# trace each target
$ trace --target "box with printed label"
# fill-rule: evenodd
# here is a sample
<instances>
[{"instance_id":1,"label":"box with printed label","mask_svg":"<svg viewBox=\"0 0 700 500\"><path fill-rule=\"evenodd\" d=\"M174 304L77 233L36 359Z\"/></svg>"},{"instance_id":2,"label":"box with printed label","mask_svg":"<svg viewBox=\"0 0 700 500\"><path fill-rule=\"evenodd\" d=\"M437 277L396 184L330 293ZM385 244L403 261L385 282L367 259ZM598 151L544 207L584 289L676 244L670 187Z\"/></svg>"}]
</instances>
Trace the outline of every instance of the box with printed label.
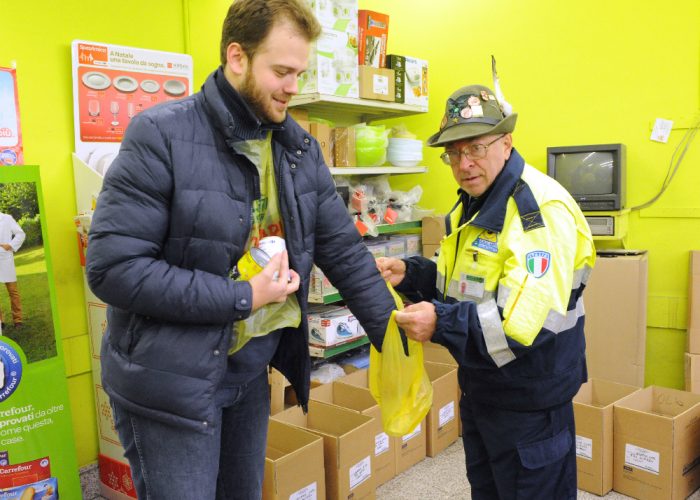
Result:
<instances>
[{"instance_id":1,"label":"box with printed label","mask_svg":"<svg viewBox=\"0 0 700 500\"><path fill-rule=\"evenodd\" d=\"M428 61L406 56L405 59L405 88L404 103L428 108Z\"/></svg>"},{"instance_id":2,"label":"box with printed label","mask_svg":"<svg viewBox=\"0 0 700 500\"><path fill-rule=\"evenodd\" d=\"M457 370L454 366L438 363L425 362L424 365L433 388L433 400L431 408L426 417L426 456L434 457L458 439L458 412L459 404Z\"/></svg>"},{"instance_id":3,"label":"box with printed label","mask_svg":"<svg viewBox=\"0 0 700 500\"><path fill-rule=\"evenodd\" d=\"M404 103L406 74L405 73L405 56L395 55L387 55L387 67L394 70L395 92L394 100L398 103Z\"/></svg>"},{"instance_id":4,"label":"box with printed label","mask_svg":"<svg viewBox=\"0 0 700 500\"><path fill-rule=\"evenodd\" d=\"M357 32L340 31L324 28L321 35L311 46L308 68L299 78L298 85L299 94L316 93L346 97L359 97L357 42Z\"/></svg>"},{"instance_id":5,"label":"box with printed label","mask_svg":"<svg viewBox=\"0 0 700 500\"><path fill-rule=\"evenodd\" d=\"M394 102L394 98L395 92L394 87L395 83L394 78L394 70L385 68L377 68L370 66L361 65L359 68L359 98L373 99Z\"/></svg>"},{"instance_id":6,"label":"box with printed label","mask_svg":"<svg viewBox=\"0 0 700 500\"><path fill-rule=\"evenodd\" d=\"M389 15L368 10L362 9L358 9L358 61L360 65L365 65L377 68L384 68L386 65L386 54L389 24Z\"/></svg>"},{"instance_id":7,"label":"box with printed label","mask_svg":"<svg viewBox=\"0 0 700 500\"><path fill-rule=\"evenodd\" d=\"M397 475L423 460L426 456L426 449L427 441L425 429L426 429L426 419L423 419L417 427L405 435L399 438L398 446L396 452L396 473ZM364 369L353 372L342 377L336 380L339 382L364 388L369 388L369 383L368 370Z\"/></svg>"},{"instance_id":8,"label":"box with printed label","mask_svg":"<svg viewBox=\"0 0 700 500\"><path fill-rule=\"evenodd\" d=\"M326 499L324 460L323 439L317 435L294 426L271 419L268 423L268 433L263 486L263 500L302 499Z\"/></svg>"},{"instance_id":9,"label":"box with printed label","mask_svg":"<svg viewBox=\"0 0 700 500\"><path fill-rule=\"evenodd\" d=\"M331 131L331 127L326 123L322 123L315 121L310 121L309 128L310 133L318 142L325 162L327 166L331 167L334 165L333 161Z\"/></svg>"},{"instance_id":10,"label":"box with printed label","mask_svg":"<svg viewBox=\"0 0 700 500\"><path fill-rule=\"evenodd\" d=\"M648 386L614 403L613 447L614 462L613 489L620 493L640 499L660 499L677 500L684 499L700 486L700 395L657 386Z\"/></svg>"},{"instance_id":11,"label":"box with printed label","mask_svg":"<svg viewBox=\"0 0 700 500\"><path fill-rule=\"evenodd\" d=\"M357 31L358 9L358 0L307 0L317 19L323 28L327 28L342 31L350 30Z\"/></svg>"},{"instance_id":12,"label":"box with printed label","mask_svg":"<svg viewBox=\"0 0 700 500\"><path fill-rule=\"evenodd\" d=\"M610 491L613 485L613 404L622 398L638 390L638 387L613 382L600 379L591 379L583 384L573 400L576 433L577 479L578 488L601 496Z\"/></svg>"},{"instance_id":13,"label":"box with printed label","mask_svg":"<svg viewBox=\"0 0 700 500\"><path fill-rule=\"evenodd\" d=\"M406 244L404 239L399 237L390 237L386 244L386 256L389 257L401 258L405 257L406 251Z\"/></svg>"},{"instance_id":14,"label":"box with printed label","mask_svg":"<svg viewBox=\"0 0 700 500\"><path fill-rule=\"evenodd\" d=\"M310 277L309 300L310 303L317 303L322 304L324 300L324 297L338 293L338 291L330 282L321 270L321 269L314 265L312 269Z\"/></svg>"},{"instance_id":15,"label":"box with printed label","mask_svg":"<svg viewBox=\"0 0 700 500\"><path fill-rule=\"evenodd\" d=\"M379 257L386 257L386 241L382 240L378 240L374 241L364 241L367 248L374 257L375 259Z\"/></svg>"},{"instance_id":16,"label":"box with printed label","mask_svg":"<svg viewBox=\"0 0 700 500\"><path fill-rule=\"evenodd\" d=\"M374 453L374 437L371 432L373 418L341 407L317 401L309 400L308 413L304 414L302 408L297 406L285 410L269 418L305 429L323 438L324 446L324 459L327 499L352 499L374 498L375 486L375 478L372 474L372 460Z\"/></svg>"},{"instance_id":17,"label":"box with printed label","mask_svg":"<svg viewBox=\"0 0 700 500\"><path fill-rule=\"evenodd\" d=\"M319 305L310 305L308 317L307 315L309 330L309 344L323 347L336 345L348 342L363 336L365 333L361 327L359 322L346 306Z\"/></svg>"},{"instance_id":18,"label":"box with printed label","mask_svg":"<svg viewBox=\"0 0 700 500\"><path fill-rule=\"evenodd\" d=\"M373 474L375 478L377 486L383 484L394 477L396 473L396 449L400 444L400 438L388 436L383 429L380 408L370 393L368 389L344 383L336 380L336 381L316 387L310 391L310 399L332 404L355 411L373 418L372 431L374 438Z\"/></svg>"}]
</instances>

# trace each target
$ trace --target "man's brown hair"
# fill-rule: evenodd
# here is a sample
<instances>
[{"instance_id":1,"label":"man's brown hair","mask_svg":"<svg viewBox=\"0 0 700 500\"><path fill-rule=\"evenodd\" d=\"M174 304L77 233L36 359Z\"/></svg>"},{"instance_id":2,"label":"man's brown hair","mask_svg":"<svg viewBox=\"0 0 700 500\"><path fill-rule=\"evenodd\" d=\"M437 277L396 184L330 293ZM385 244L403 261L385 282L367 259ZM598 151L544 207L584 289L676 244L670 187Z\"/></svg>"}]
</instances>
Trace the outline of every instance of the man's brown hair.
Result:
<instances>
[{"instance_id":1,"label":"man's brown hair","mask_svg":"<svg viewBox=\"0 0 700 500\"><path fill-rule=\"evenodd\" d=\"M226 65L227 47L232 43L239 43L248 57L252 59L260 45L267 36L275 23L285 20L289 21L299 32L304 37L310 42L315 40L321 35L321 26L309 6L306 0L236 0L230 7L223 24L220 51L221 64Z\"/></svg>"}]
</instances>

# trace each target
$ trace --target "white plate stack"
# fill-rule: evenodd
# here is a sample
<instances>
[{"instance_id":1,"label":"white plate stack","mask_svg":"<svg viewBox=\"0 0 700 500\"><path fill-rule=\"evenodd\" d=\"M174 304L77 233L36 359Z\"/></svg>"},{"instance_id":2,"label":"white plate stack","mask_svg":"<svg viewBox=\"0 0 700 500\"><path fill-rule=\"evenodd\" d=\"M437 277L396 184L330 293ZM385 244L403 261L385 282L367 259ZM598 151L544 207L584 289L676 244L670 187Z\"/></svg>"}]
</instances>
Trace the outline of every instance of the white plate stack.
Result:
<instances>
[{"instance_id":1,"label":"white plate stack","mask_svg":"<svg viewBox=\"0 0 700 500\"><path fill-rule=\"evenodd\" d=\"M423 157L422 151L423 147L422 141L414 139L400 138L388 138L387 159L391 165L398 167L411 167L416 166L422 161Z\"/></svg>"}]
</instances>

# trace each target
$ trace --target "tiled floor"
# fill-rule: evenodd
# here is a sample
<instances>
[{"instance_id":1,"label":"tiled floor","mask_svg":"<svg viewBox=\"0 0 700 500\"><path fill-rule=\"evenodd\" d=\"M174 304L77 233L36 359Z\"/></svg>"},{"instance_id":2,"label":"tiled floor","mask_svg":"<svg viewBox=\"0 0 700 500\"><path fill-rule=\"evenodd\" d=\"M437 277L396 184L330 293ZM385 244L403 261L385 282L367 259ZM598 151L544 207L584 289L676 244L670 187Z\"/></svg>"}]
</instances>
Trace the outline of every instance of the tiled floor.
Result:
<instances>
[{"instance_id":1,"label":"tiled floor","mask_svg":"<svg viewBox=\"0 0 700 500\"><path fill-rule=\"evenodd\" d=\"M443 500L454 499L467 500L471 499L470 490L465 474L465 466L462 442L458 440L435 458L427 458L378 488L376 493L379 500L411 500L415 499L432 500ZM104 500L99 494L97 471L96 466L89 466L81 469L81 482L83 486L83 500ZM612 491L603 497L579 490L578 500L630 500L627 496ZM688 498L694 500L700 500L700 489Z\"/></svg>"}]
</instances>

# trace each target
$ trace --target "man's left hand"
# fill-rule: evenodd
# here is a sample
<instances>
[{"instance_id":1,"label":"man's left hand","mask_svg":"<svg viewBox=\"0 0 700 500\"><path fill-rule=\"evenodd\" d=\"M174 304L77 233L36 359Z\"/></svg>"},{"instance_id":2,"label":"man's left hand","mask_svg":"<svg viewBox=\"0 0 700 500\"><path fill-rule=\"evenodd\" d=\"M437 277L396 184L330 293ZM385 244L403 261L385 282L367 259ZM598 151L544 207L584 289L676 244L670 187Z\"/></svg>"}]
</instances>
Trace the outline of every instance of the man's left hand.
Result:
<instances>
[{"instance_id":1,"label":"man's left hand","mask_svg":"<svg viewBox=\"0 0 700 500\"><path fill-rule=\"evenodd\" d=\"M425 301L407 306L403 311L398 311L395 316L397 325L403 329L408 337L416 341L422 342L426 342L430 340L435 332L437 317L434 304Z\"/></svg>"}]
</instances>

